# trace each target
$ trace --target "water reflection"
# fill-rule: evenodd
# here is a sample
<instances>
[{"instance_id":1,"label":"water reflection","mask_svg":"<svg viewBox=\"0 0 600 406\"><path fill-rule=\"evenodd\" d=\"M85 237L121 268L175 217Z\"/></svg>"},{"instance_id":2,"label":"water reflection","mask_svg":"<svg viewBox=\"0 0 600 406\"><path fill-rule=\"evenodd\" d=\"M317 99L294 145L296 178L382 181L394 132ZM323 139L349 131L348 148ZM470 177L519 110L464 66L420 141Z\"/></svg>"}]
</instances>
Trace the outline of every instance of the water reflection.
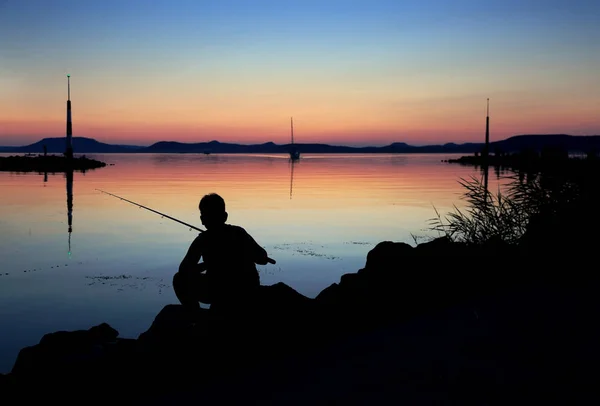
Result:
<instances>
[{"instance_id":1,"label":"water reflection","mask_svg":"<svg viewBox=\"0 0 600 406\"><path fill-rule=\"evenodd\" d=\"M71 258L71 235L72 231L73 211L73 170L67 170L66 175L67 206L68 230L68 257Z\"/></svg>"},{"instance_id":2,"label":"water reflection","mask_svg":"<svg viewBox=\"0 0 600 406\"><path fill-rule=\"evenodd\" d=\"M484 164L482 169L483 171L484 185L484 189L486 193L485 195L485 199L487 199L487 192L489 191L488 187L489 179L489 166L486 162L486 164Z\"/></svg>"},{"instance_id":3,"label":"water reflection","mask_svg":"<svg viewBox=\"0 0 600 406\"><path fill-rule=\"evenodd\" d=\"M67 213L68 235L68 257L71 258L71 237L72 233L73 213L73 190L74 170L68 168L65 172L66 187L67 201ZM48 181L48 173L45 170L43 180L45 188ZM85 173L85 171L81 171L81 173Z\"/></svg>"},{"instance_id":4,"label":"water reflection","mask_svg":"<svg viewBox=\"0 0 600 406\"><path fill-rule=\"evenodd\" d=\"M434 206L442 215L462 205L459 179L479 175L479 168L445 164L442 160L458 156L429 154L383 155L306 154L299 163L290 162L288 155L154 154L98 154L91 157L114 165L92 171L61 174L21 174L0 173L0 188L3 192L0 208L0 268L0 330L12 333L0 336L0 372L7 372L21 347L36 344L45 332L86 328L107 321L125 337L135 337L147 328L164 305L178 302L171 288L172 278L189 245L197 234L173 222L110 197L104 198L96 189L102 189L165 213L190 224L199 224L198 201L206 193L217 192L227 200L231 223L243 226L277 258L277 265L259 268L261 282L266 285L283 282L311 298L331 284L339 281L340 275L363 268L367 254L378 242L387 240L413 243L412 234L424 235L428 222L434 215ZM77 237L74 241L74 179L78 181ZM492 175L488 185L492 190L497 183ZM71 259L65 259L66 243ZM64 241L65 227L68 232L68 242ZM65 220L65 182L67 197Z\"/></svg>"},{"instance_id":5,"label":"water reflection","mask_svg":"<svg viewBox=\"0 0 600 406\"><path fill-rule=\"evenodd\" d=\"M499 165L493 165L493 169L496 181L500 181L503 179L508 178L516 174L520 177L524 177L525 173L522 171L514 171L509 168L503 167ZM490 165L483 164L480 166L476 165L473 167L478 168L482 176L485 187L486 185L486 190L488 190L487 186L489 185L489 177Z\"/></svg>"},{"instance_id":6,"label":"water reflection","mask_svg":"<svg viewBox=\"0 0 600 406\"><path fill-rule=\"evenodd\" d=\"M386 238L402 239L411 230L422 228L431 216L434 206L443 212L458 203L462 191L457 180L469 177L481 169L442 164L440 155L416 156L305 155L301 163L289 161L288 156L245 156L190 154L118 154L93 157L116 165L87 173L78 184L78 219L86 222L78 227L78 234L110 232L109 243L138 231L137 239L163 241L165 232L174 236L178 231L137 211L125 210L118 203L96 198L98 188L122 195L193 224L198 222L196 210L199 198L206 193L217 192L227 199L236 217L230 220L254 228L259 228L277 241L281 235L301 239L308 235L308 229L312 227L311 240L317 235L329 242L347 238L346 229L351 226L354 233L371 235L373 239ZM44 174L45 191L42 197L32 181L35 176L0 174L0 187L9 191L1 204L7 214L4 223L7 228L20 223L31 223L38 232L47 231L50 237L54 219L50 202L59 197L50 177ZM84 174L65 173L67 188L67 220L72 233L73 211L73 178ZM494 188L496 183L488 176L488 188ZM12 235L11 241L18 242L20 236Z\"/></svg>"},{"instance_id":7,"label":"water reflection","mask_svg":"<svg viewBox=\"0 0 600 406\"><path fill-rule=\"evenodd\" d=\"M294 166L296 162L296 160L290 159L290 201L292 198L293 183L294 173Z\"/></svg>"}]
</instances>

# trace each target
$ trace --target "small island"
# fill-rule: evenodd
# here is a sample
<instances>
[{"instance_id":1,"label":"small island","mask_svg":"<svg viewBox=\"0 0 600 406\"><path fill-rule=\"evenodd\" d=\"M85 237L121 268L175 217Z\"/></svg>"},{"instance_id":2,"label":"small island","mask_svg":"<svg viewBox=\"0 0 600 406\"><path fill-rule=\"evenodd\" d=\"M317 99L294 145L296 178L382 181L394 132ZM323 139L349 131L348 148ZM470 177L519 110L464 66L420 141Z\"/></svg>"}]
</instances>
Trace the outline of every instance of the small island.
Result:
<instances>
[{"instance_id":1,"label":"small island","mask_svg":"<svg viewBox=\"0 0 600 406\"><path fill-rule=\"evenodd\" d=\"M593 169L597 168L600 161L597 153L593 150L586 153L578 157L570 156L569 151L563 148L547 148L537 151L529 149L525 149L517 152L507 153L497 151L493 154L486 155L478 153L468 156L463 156L459 158L443 160L443 162L452 163L457 163L465 166L486 167L500 168L518 172L550 172L563 171L568 169L572 169L580 172L585 169Z\"/></svg>"},{"instance_id":2,"label":"small island","mask_svg":"<svg viewBox=\"0 0 600 406\"><path fill-rule=\"evenodd\" d=\"M85 156L78 157L74 157L70 159L63 155L25 155L4 157L0 157L0 171L21 172L47 172L51 173L66 172L70 170L79 171L83 171L105 167L107 164L98 160L90 159Z\"/></svg>"},{"instance_id":3,"label":"small island","mask_svg":"<svg viewBox=\"0 0 600 406\"><path fill-rule=\"evenodd\" d=\"M104 167L108 164L97 160L89 159L85 155L75 158L73 146L70 89L70 74L67 74L68 89L66 135L64 142L64 153L60 155L48 155L48 147L45 142L36 145L36 149L41 147L44 154L37 154L29 153L25 155L16 156L0 157L0 171L15 172L20 173L24 172L53 173L79 171L84 172L88 170Z\"/></svg>"}]
</instances>

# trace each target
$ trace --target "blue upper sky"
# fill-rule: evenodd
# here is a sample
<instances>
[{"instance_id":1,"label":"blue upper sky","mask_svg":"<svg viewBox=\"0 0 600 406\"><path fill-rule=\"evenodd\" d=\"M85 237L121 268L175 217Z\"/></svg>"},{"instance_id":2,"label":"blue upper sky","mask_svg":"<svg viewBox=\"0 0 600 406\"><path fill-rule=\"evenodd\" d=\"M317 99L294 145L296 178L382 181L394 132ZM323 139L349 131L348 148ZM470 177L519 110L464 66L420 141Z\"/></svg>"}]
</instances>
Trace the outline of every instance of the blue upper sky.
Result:
<instances>
[{"instance_id":1,"label":"blue upper sky","mask_svg":"<svg viewBox=\"0 0 600 406\"><path fill-rule=\"evenodd\" d=\"M41 124L51 126L63 106L55 106L53 99L64 99L62 76L69 71L80 84L74 88L85 101L78 119L85 118L86 135L137 125L172 126L148 100L154 99L169 103L168 114L187 138L200 127L228 138L226 129L235 121L257 140L274 129L271 117L298 114L310 122L304 130L316 140L350 134L355 143L361 135L379 143L397 140L429 141L443 138L440 128L428 122L426 111L440 111L439 120L444 120L452 141L469 140L471 110L490 96L507 119L505 133L523 131L600 132L600 125L590 111L600 108L600 27L600 1L516 0L495 1L449 0L289 1L243 0L122 0L0 0L0 85L6 90L0 94L0 139L6 144L17 142L16 136L53 135L54 130L41 134ZM553 121L557 111L565 112L561 119L569 124L563 131ZM22 111L37 117L40 123L27 127ZM356 111L372 111L361 123L356 118ZM121 134L121 138L138 139L142 136ZM540 117L539 109L546 109L551 116ZM575 105L589 105L583 110L573 111ZM527 118L516 115L529 108ZM533 119L547 124L534 127ZM189 106L198 106L198 114Z\"/></svg>"}]
</instances>

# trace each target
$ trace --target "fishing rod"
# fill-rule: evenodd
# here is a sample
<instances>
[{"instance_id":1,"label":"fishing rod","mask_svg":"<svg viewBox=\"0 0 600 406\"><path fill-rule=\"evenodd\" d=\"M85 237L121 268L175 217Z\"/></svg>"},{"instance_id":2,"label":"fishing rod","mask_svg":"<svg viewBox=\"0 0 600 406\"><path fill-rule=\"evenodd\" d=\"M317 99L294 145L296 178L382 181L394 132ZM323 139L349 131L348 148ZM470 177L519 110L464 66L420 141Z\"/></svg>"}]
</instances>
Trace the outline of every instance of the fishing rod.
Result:
<instances>
[{"instance_id":1,"label":"fishing rod","mask_svg":"<svg viewBox=\"0 0 600 406\"><path fill-rule=\"evenodd\" d=\"M160 215L174 221L184 225L192 229L196 230L200 232L206 231L192 225L177 219L168 215L155 210L132 201L124 198L102 190L95 189L103 193L117 198L139 207ZM275 264L277 262L273 259L267 256L267 263Z\"/></svg>"},{"instance_id":2,"label":"fishing rod","mask_svg":"<svg viewBox=\"0 0 600 406\"><path fill-rule=\"evenodd\" d=\"M155 213L172 220L179 223L187 226L191 229L194 229L200 232L204 232L206 230L203 230L192 225L172 217L168 215L152 209L132 201L124 198L99 189L95 189L101 192L132 204Z\"/></svg>"}]
</instances>

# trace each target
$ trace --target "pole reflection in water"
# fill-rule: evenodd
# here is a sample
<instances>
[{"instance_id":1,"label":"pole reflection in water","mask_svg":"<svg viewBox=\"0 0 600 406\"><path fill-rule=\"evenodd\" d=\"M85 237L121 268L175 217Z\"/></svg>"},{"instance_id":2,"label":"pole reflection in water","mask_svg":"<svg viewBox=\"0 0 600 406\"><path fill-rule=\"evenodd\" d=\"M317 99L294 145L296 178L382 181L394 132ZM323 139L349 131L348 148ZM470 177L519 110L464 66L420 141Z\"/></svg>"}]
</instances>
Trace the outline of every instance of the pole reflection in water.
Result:
<instances>
[{"instance_id":1,"label":"pole reflection in water","mask_svg":"<svg viewBox=\"0 0 600 406\"><path fill-rule=\"evenodd\" d=\"M68 228L68 253L69 259L71 256L71 236L72 230L73 208L73 170L66 170L66 180L67 202Z\"/></svg>"},{"instance_id":2,"label":"pole reflection in water","mask_svg":"<svg viewBox=\"0 0 600 406\"><path fill-rule=\"evenodd\" d=\"M484 185L485 197L487 200L488 190L489 170L489 166L487 162L485 162L483 167Z\"/></svg>"}]
</instances>

